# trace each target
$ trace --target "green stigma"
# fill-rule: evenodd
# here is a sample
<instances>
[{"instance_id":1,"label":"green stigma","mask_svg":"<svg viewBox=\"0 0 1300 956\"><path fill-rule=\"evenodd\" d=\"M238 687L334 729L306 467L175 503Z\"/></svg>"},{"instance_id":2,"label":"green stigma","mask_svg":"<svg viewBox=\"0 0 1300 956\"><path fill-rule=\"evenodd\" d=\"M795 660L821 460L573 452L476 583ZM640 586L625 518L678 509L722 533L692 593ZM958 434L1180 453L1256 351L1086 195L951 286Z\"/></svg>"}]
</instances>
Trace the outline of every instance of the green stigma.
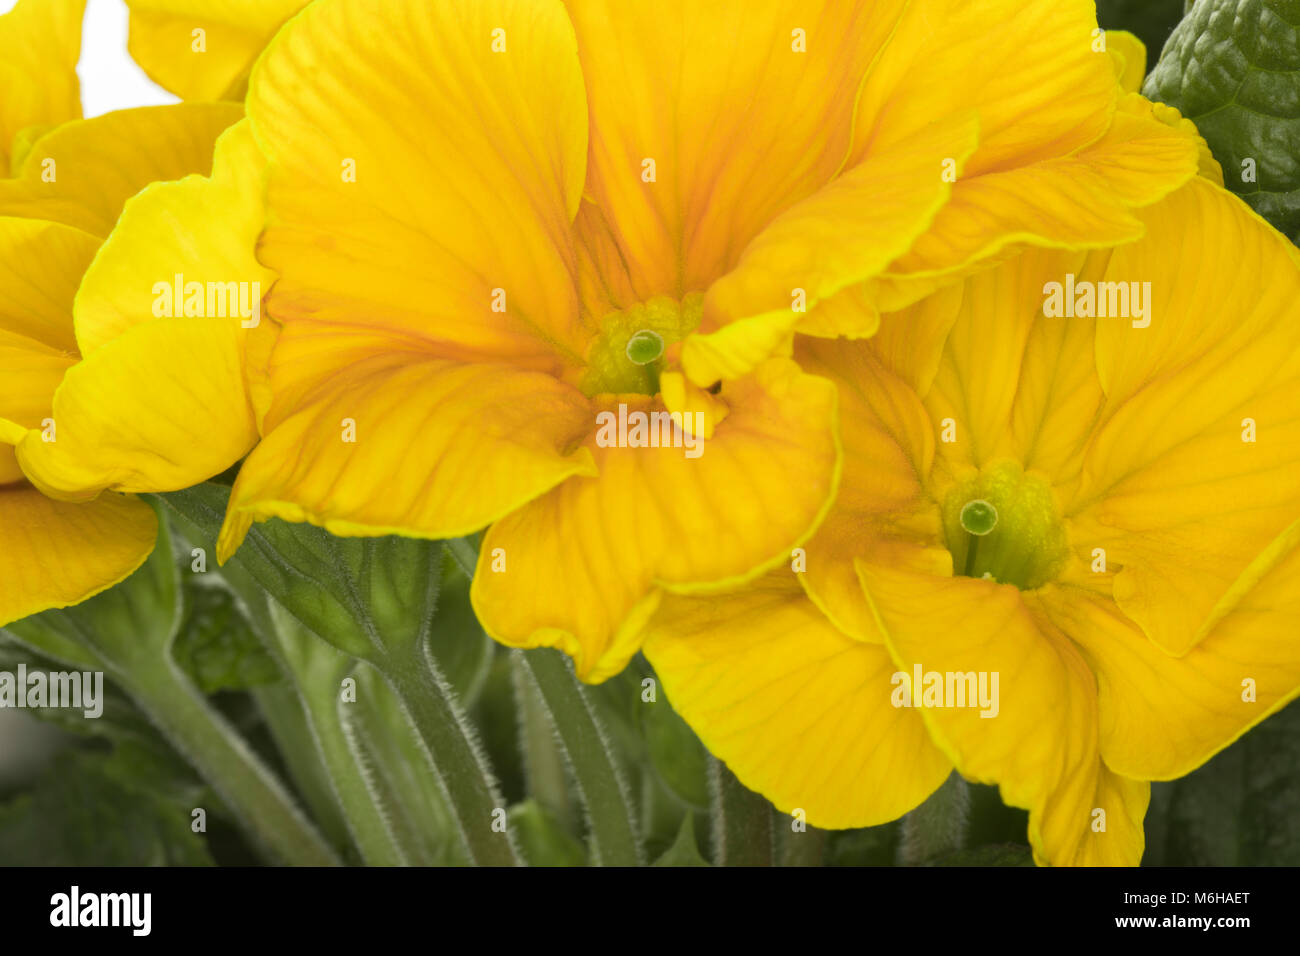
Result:
<instances>
[{"instance_id":1,"label":"green stigma","mask_svg":"<svg viewBox=\"0 0 1300 956\"><path fill-rule=\"evenodd\" d=\"M640 366L648 365L661 357L665 348L664 340L660 334L650 329L643 329L634 333L628 340L625 351L628 358L633 364Z\"/></svg>"},{"instance_id":2,"label":"green stigma","mask_svg":"<svg viewBox=\"0 0 1300 956\"><path fill-rule=\"evenodd\" d=\"M588 397L606 393L654 395L659 391L659 377L664 368L669 347L687 337L699 324L703 309L703 293L691 293L679 300L666 296L659 296L603 316L584 356L586 367L582 372L579 387Z\"/></svg>"},{"instance_id":3,"label":"green stigma","mask_svg":"<svg viewBox=\"0 0 1300 956\"><path fill-rule=\"evenodd\" d=\"M954 572L968 577L983 578L1033 591L1056 578L1068 558L1068 539L1052 488L1041 475L1025 472L1019 461L1001 460L986 464L980 471L959 482L945 495L942 507L945 542L953 558Z\"/></svg>"},{"instance_id":4,"label":"green stigma","mask_svg":"<svg viewBox=\"0 0 1300 956\"><path fill-rule=\"evenodd\" d=\"M982 537L993 531L997 524L998 516L996 508L989 502L983 499L977 499L967 502L961 509L959 519L961 526L971 534Z\"/></svg>"}]
</instances>

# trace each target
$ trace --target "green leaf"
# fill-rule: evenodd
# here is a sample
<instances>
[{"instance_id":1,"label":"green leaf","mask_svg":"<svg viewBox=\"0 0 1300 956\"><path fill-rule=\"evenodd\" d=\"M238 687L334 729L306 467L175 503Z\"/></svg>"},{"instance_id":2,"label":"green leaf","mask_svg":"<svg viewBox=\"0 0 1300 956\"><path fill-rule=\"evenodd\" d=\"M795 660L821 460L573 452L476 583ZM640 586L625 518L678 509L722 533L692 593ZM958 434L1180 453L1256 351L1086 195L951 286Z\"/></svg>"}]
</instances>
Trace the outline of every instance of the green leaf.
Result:
<instances>
[{"instance_id":1,"label":"green leaf","mask_svg":"<svg viewBox=\"0 0 1300 956\"><path fill-rule=\"evenodd\" d=\"M844 831L834 831L829 834L826 856L826 866L887 866L896 864L901 827L899 820L878 826Z\"/></svg>"},{"instance_id":2,"label":"green leaf","mask_svg":"<svg viewBox=\"0 0 1300 956\"><path fill-rule=\"evenodd\" d=\"M1137 35L1147 47L1149 60L1154 60L1184 14L1184 0L1097 0L1098 23L1105 29L1122 29Z\"/></svg>"},{"instance_id":3,"label":"green leaf","mask_svg":"<svg viewBox=\"0 0 1300 956\"><path fill-rule=\"evenodd\" d=\"M338 538L316 526L272 520L252 526L238 552L229 561L244 580L270 596L313 635L377 669L399 698L407 720L418 731L426 758L436 770L462 842L475 863L511 866L518 862L510 836L490 828L494 812L504 805L475 734L453 689L431 651L431 639L447 555L441 542L395 536ZM214 547L229 496L229 488L211 483L159 497L179 516L201 547ZM245 594L243 599L251 605L260 595Z\"/></svg>"},{"instance_id":4,"label":"green leaf","mask_svg":"<svg viewBox=\"0 0 1300 956\"><path fill-rule=\"evenodd\" d=\"M1196 771L1174 782L1153 784L1152 804L1146 819L1147 851L1143 863L1150 865L1193 866L1300 866L1300 702L1295 702L1271 717Z\"/></svg>"},{"instance_id":5,"label":"green leaf","mask_svg":"<svg viewBox=\"0 0 1300 956\"><path fill-rule=\"evenodd\" d=\"M651 865L657 867L686 866L712 866L700 853L694 830L695 814L687 813L684 817L677 838L667 851Z\"/></svg>"},{"instance_id":6,"label":"green leaf","mask_svg":"<svg viewBox=\"0 0 1300 956\"><path fill-rule=\"evenodd\" d=\"M1300 0L1199 0L1177 28L1143 87L1149 97L1169 103L1195 122L1223 169L1226 185L1287 236L1300 244Z\"/></svg>"},{"instance_id":7,"label":"green leaf","mask_svg":"<svg viewBox=\"0 0 1300 956\"><path fill-rule=\"evenodd\" d=\"M203 692L210 694L225 690L240 690L274 683L281 679L278 668L237 608L232 594L223 589L188 584L185 588L187 604L185 617L173 646L173 654L177 662Z\"/></svg>"},{"instance_id":8,"label":"green leaf","mask_svg":"<svg viewBox=\"0 0 1300 956\"><path fill-rule=\"evenodd\" d=\"M51 724L66 732L81 735L99 736L113 740L129 740L150 741L161 745L164 741L152 724L122 689L106 678L103 682L100 717L88 720L81 709L57 707L29 708L25 712L29 715ZM0 631L0 671L16 673L20 664L30 673L34 671L54 672L67 670L70 663L46 656ZM96 671L102 666L92 658L82 669Z\"/></svg>"},{"instance_id":9,"label":"green leaf","mask_svg":"<svg viewBox=\"0 0 1300 956\"><path fill-rule=\"evenodd\" d=\"M1024 867L1034 867L1034 862L1029 846L1016 844L995 844L962 850L933 861L933 866Z\"/></svg>"},{"instance_id":10,"label":"green leaf","mask_svg":"<svg viewBox=\"0 0 1300 956\"><path fill-rule=\"evenodd\" d=\"M669 791L693 809L707 809L709 805L708 772L708 754L694 732L671 706L666 697L661 694L655 702L642 704L642 726L652 766Z\"/></svg>"},{"instance_id":11,"label":"green leaf","mask_svg":"<svg viewBox=\"0 0 1300 956\"><path fill-rule=\"evenodd\" d=\"M586 864L586 852L581 842L572 837L552 815L536 801L530 799L509 808L507 815L507 824L516 835L524 860L531 866L581 866Z\"/></svg>"},{"instance_id":12,"label":"green leaf","mask_svg":"<svg viewBox=\"0 0 1300 956\"><path fill-rule=\"evenodd\" d=\"M122 583L74 607L49 611L8 625L7 631L28 647L58 657L66 646L78 645L96 664L93 668L115 681L220 795L244 830L273 860L323 866L337 862L335 854L305 818L283 786L231 723L203 697L175 664L170 652L183 615L183 596L168 521L159 520L156 547L142 566Z\"/></svg>"},{"instance_id":13,"label":"green leaf","mask_svg":"<svg viewBox=\"0 0 1300 956\"><path fill-rule=\"evenodd\" d=\"M158 775L140 770L140 754L67 752L59 756L31 792L0 807L0 859L7 865L44 866L99 866L208 865L212 863L204 838L191 829L192 802L158 787Z\"/></svg>"}]
</instances>

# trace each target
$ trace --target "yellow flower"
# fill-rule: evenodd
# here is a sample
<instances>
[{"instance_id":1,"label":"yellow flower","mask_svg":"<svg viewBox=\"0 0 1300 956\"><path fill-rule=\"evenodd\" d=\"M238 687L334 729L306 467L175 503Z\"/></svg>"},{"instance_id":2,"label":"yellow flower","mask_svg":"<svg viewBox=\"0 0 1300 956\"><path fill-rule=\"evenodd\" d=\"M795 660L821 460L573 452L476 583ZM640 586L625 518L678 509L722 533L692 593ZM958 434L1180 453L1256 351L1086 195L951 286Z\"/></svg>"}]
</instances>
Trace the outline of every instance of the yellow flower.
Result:
<instances>
[{"instance_id":1,"label":"yellow flower","mask_svg":"<svg viewBox=\"0 0 1300 956\"><path fill-rule=\"evenodd\" d=\"M128 49L132 57L157 84L186 100L242 100L245 95L249 72L258 55L282 24L304 7L309 0L126 0L130 12Z\"/></svg>"},{"instance_id":2,"label":"yellow flower","mask_svg":"<svg viewBox=\"0 0 1300 956\"><path fill-rule=\"evenodd\" d=\"M0 625L49 608L75 604L123 579L138 567L152 549L156 532L154 512L139 500L111 494L84 506L51 500L27 483L10 448L0 443ZM0 374L0 442L11 441L33 427L56 439L49 400L61 376L77 361L77 348L70 319L72 303L81 274L95 251L96 240L78 230L55 223L0 217Z\"/></svg>"},{"instance_id":3,"label":"yellow flower","mask_svg":"<svg viewBox=\"0 0 1300 956\"><path fill-rule=\"evenodd\" d=\"M0 178L16 173L30 143L53 125L81 117L80 92L76 68L80 53L81 31L85 0L19 0L8 13L0 16L0 129Z\"/></svg>"},{"instance_id":4,"label":"yellow flower","mask_svg":"<svg viewBox=\"0 0 1300 956\"><path fill-rule=\"evenodd\" d=\"M1234 197L1202 177L1143 214L1147 236L1137 243L1095 253L1032 251L886 318L876 339L847 346L802 339L796 353L806 368L837 381L846 464L839 500L794 569L727 598L668 598L650 625L645 649L674 705L740 778L786 811L802 807L813 825L848 827L886 822L921 802L955 768L970 780L999 784L1005 802L1029 809L1029 839L1040 864L1135 864L1141 858L1149 782L1183 776L1300 693L1300 335L1300 267L1289 244Z\"/></svg>"},{"instance_id":5,"label":"yellow flower","mask_svg":"<svg viewBox=\"0 0 1300 956\"><path fill-rule=\"evenodd\" d=\"M342 535L458 536L488 526L474 604L490 634L511 646L561 646L593 682L620 670L636 650L635 631L663 595L743 582L776 565L820 523L834 495L839 470L834 389L789 361L792 330L869 336L877 324L873 297L907 300L1015 245L1101 246L1141 235L1134 209L1162 198L1196 171L1195 141L1148 116L1123 110L1112 58L1093 50L1094 10L1086 0L669 2L647 5L599 0L505 2L321 0L306 9L274 38L250 80L249 117L268 162L268 225L258 252L279 277L267 309L284 326L270 366L274 396L263 440L241 469L219 551L228 557L254 519L309 521ZM609 447L601 423L665 411L683 413L694 448Z\"/></svg>"},{"instance_id":6,"label":"yellow flower","mask_svg":"<svg viewBox=\"0 0 1300 956\"><path fill-rule=\"evenodd\" d=\"M120 492L169 490L189 486L230 466L250 448L257 435L244 353L267 341L271 326L244 332L238 320L154 317L154 284L184 272L194 279L214 278L226 265L239 277L267 278L251 255L262 217L260 204L241 199L260 190L258 155L243 123L221 139L213 179L186 175L210 168L216 136L241 116L237 104L184 105L117 112L60 126L35 142L21 177L0 182L0 489L0 623L79 601L130 575L152 549L157 524L151 507Z\"/></svg>"}]
</instances>

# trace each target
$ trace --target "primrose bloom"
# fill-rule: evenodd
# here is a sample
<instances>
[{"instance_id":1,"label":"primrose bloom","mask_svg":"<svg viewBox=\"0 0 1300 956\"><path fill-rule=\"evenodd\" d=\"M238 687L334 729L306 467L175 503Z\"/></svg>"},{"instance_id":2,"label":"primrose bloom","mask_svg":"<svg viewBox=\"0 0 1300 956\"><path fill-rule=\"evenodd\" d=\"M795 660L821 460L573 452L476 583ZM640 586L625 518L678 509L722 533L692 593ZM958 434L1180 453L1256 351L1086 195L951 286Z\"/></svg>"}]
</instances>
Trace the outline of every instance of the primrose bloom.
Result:
<instances>
[{"instance_id":1,"label":"primrose bloom","mask_svg":"<svg viewBox=\"0 0 1300 956\"><path fill-rule=\"evenodd\" d=\"M80 54L81 30L85 0L19 0L8 13L0 17L0 179L16 173L31 143L55 125L82 117L80 91L76 69Z\"/></svg>"},{"instance_id":2,"label":"primrose bloom","mask_svg":"<svg viewBox=\"0 0 1300 956\"><path fill-rule=\"evenodd\" d=\"M130 15L128 49L133 59L162 87L187 100L242 100L246 92L249 73L256 58L281 25L305 6L307 0L126 0Z\"/></svg>"},{"instance_id":3,"label":"primrose bloom","mask_svg":"<svg viewBox=\"0 0 1300 956\"><path fill-rule=\"evenodd\" d=\"M250 79L248 114L268 165L267 220L258 257L279 275L267 311L283 327L269 368L273 397L262 440L240 471L218 551L228 558L254 519L309 521L340 535L460 536L488 526L472 598L488 633L510 646L561 646L589 682L617 673L637 649L636 631L664 595L747 581L780 563L817 528L834 498L841 465L834 386L801 370L789 355L793 332L868 337L878 325L877 302L897 308L1016 245L1097 246L1139 237L1138 208L1161 199L1196 171L1196 144L1150 116L1124 109L1115 58L1096 49L1094 5L1073 0L664 2L452 0L319 0L273 39Z\"/></svg>"},{"instance_id":4,"label":"primrose bloom","mask_svg":"<svg viewBox=\"0 0 1300 956\"><path fill-rule=\"evenodd\" d=\"M227 275L270 279L251 252L261 221L261 204L243 199L260 192L260 164L244 123L219 141L213 177L199 175L213 165L214 140L242 114L235 104L183 104L113 113L63 124L33 142L18 177L0 181L0 536L0 621L7 622L45 609L76 603L126 577L145 559L156 540L156 519L150 506L124 493L185 488L231 466L256 440L254 368L274 337L271 324L248 330L242 320L175 315L158 318L155 284L187 273L192 280ZM193 366L179 359L187 354L199 359Z\"/></svg>"},{"instance_id":5,"label":"primrose bloom","mask_svg":"<svg viewBox=\"0 0 1300 956\"><path fill-rule=\"evenodd\" d=\"M1029 839L1038 863L1118 865L1140 861L1150 782L1185 775L1300 692L1300 267L1291 245L1228 192L1200 177L1141 215L1148 230L1142 241L1099 253L1033 250L886 318L871 342L843 344L801 338L795 353L805 368L838 383L846 467L835 509L788 570L728 596L665 598L644 645L675 707L740 778L786 811L803 807L810 823L835 828L885 823L919 804L954 768L970 780L999 784L1006 803L1029 809Z\"/></svg>"}]
</instances>

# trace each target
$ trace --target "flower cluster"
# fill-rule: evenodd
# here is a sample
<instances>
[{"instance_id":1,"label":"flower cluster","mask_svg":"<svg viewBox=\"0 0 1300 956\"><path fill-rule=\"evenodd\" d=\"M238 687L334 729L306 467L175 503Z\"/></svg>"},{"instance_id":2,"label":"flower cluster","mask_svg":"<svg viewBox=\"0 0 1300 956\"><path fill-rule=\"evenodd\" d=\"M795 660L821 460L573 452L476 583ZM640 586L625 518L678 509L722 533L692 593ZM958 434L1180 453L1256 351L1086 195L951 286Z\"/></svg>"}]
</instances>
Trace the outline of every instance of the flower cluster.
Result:
<instances>
[{"instance_id":1,"label":"flower cluster","mask_svg":"<svg viewBox=\"0 0 1300 956\"><path fill-rule=\"evenodd\" d=\"M1300 254L1231 192L1194 125L1139 93L1146 52L1130 35L1099 30L1091 0L331 0L206 4L185 0L133 1L131 55L184 102L80 119L75 68L82 0L21 0L0 26L0 586L0 624L81 601L127 578L154 549L158 517L140 495L188 489L238 466L217 551L228 562L258 521L309 522L338 537L458 538L481 533L472 608L489 636L512 648L559 647L583 682L604 682L644 652L678 713L745 785L820 828L862 827L894 820L921 804L955 771L1029 811L1029 840L1038 863L1119 865L1141 860L1149 783L1185 775L1300 693Z\"/></svg>"}]
</instances>

